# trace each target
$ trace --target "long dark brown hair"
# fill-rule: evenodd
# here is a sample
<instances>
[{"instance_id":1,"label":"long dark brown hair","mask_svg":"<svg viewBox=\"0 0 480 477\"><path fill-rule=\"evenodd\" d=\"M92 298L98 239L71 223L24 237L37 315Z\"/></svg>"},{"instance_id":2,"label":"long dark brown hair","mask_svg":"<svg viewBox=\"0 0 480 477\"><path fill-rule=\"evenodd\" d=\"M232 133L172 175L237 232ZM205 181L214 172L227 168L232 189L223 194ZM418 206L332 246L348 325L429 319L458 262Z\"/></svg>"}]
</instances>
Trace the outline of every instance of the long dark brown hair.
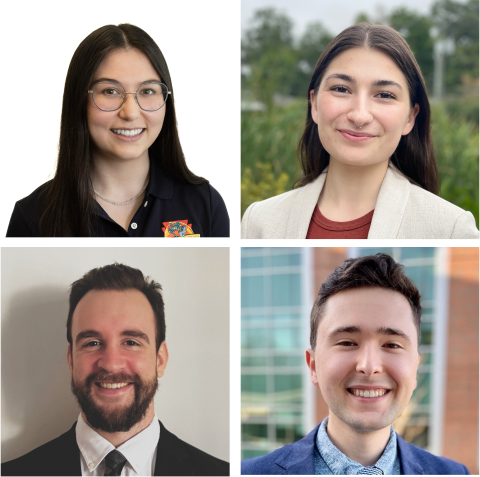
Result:
<instances>
[{"instance_id":1,"label":"long dark brown hair","mask_svg":"<svg viewBox=\"0 0 480 477\"><path fill-rule=\"evenodd\" d=\"M67 340L73 349L72 326L72 321L74 312L81 299L91 290L114 290L118 291L131 290L137 290L144 294L148 300L152 308L155 317L156 339L156 348L157 354L162 342L165 341L166 331L164 304L161 285L148 277L145 277L140 270L122 264L116 263L90 270L84 276L72 283L70 290L69 305L69 309L67 321Z\"/></svg>"},{"instance_id":2,"label":"long dark brown hair","mask_svg":"<svg viewBox=\"0 0 480 477\"><path fill-rule=\"evenodd\" d=\"M319 138L318 127L311 117L310 91L313 89L316 97L324 73L331 61L339 54L351 48L356 47L379 50L389 55L395 62L403 73L408 83L409 93L412 108L418 102L420 109L412 130L407 136L402 136L396 149L389 161L413 183L433 193L438 194L439 188L439 179L430 125L430 108L425 85L420 69L408 45L398 32L391 28L386 26L362 23L346 29L330 42L321 55L317 63L307 92L308 102L308 107L305 130L298 146L298 153L304 175L294 186L301 187L316 179L329 163L330 156L323 146Z\"/></svg>"},{"instance_id":3,"label":"long dark brown hair","mask_svg":"<svg viewBox=\"0 0 480 477\"><path fill-rule=\"evenodd\" d=\"M328 299L336 294L347 290L363 288L380 288L395 291L402 294L409 302L412 312L414 323L417 330L418 345L420 344L421 314L420 294L415 285L405 272L404 266L398 263L389 255L383 253L379 254L344 260L346 261L333 271L321 286L311 312L310 325L310 340L311 348L315 350L318 326L323 316Z\"/></svg>"},{"instance_id":4,"label":"long dark brown hair","mask_svg":"<svg viewBox=\"0 0 480 477\"><path fill-rule=\"evenodd\" d=\"M142 29L130 24L105 25L86 37L77 48L70 63L65 83L61 119L59 150L55 176L43 194L40 206L40 236L93 236L94 209L96 202L91 192L91 179L93 162L91 150L92 144L88 130L86 113L87 93L97 69L107 54L114 50L121 49L134 48L145 54L162 80L171 92L168 100L162 131L149 149L150 160L157 161L168 175L180 181L195 184L205 183L207 179L194 175L187 166L178 135L175 108L174 93L168 68L163 55L154 40Z\"/></svg>"}]
</instances>

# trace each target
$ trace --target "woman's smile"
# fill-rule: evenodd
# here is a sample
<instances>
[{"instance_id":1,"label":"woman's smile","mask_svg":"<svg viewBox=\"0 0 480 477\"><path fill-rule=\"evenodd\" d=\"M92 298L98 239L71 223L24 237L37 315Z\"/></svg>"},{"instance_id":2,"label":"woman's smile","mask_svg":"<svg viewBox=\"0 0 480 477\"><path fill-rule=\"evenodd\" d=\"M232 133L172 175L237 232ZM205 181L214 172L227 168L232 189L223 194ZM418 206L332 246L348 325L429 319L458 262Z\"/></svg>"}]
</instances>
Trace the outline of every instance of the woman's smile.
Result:
<instances>
[{"instance_id":1,"label":"woman's smile","mask_svg":"<svg viewBox=\"0 0 480 477\"><path fill-rule=\"evenodd\" d=\"M146 128L127 129L112 129L111 130L117 140L124 142L134 142L140 140L143 136Z\"/></svg>"},{"instance_id":2,"label":"woman's smile","mask_svg":"<svg viewBox=\"0 0 480 477\"><path fill-rule=\"evenodd\" d=\"M341 135L341 136L350 141L355 142L365 142L375 138L376 136L371 135L366 133L358 133L354 131L346 130L338 130L338 131Z\"/></svg>"}]
</instances>

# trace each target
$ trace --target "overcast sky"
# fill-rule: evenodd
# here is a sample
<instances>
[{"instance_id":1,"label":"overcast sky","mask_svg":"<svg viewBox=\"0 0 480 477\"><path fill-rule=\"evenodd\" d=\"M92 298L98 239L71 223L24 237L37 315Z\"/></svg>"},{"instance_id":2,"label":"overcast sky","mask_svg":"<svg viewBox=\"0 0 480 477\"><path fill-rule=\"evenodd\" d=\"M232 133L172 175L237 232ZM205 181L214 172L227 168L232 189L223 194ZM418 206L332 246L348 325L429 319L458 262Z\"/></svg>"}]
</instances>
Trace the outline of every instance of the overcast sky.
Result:
<instances>
[{"instance_id":1,"label":"overcast sky","mask_svg":"<svg viewBox=\"0 0 480 477\"><path fill-rule=\"evenodd\" d=\"M364 11L369 17L376 18L380 10L387 14L397 7L402 6L423 14L428 13L435 0L341 0L334 1L317 0L241 0L242 32L256 10L272 6L286 14L294 21L295 26L294 33L297 38L303 33L306 25L310 22L319 20L332 34L336 35L346 28L352 25L357 14Z\"/></svg>"}]
</instances>

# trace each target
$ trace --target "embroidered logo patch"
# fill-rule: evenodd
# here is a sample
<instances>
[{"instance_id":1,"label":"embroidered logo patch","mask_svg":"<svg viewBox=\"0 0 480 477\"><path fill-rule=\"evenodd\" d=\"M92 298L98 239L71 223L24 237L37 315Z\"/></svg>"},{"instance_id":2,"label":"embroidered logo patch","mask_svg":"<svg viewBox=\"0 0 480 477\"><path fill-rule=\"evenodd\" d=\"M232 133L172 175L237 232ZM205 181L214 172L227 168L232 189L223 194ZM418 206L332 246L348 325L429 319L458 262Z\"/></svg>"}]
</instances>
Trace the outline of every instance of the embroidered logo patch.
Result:
<instances>
[{"instance_id":1,"label":"embroidered logo patch","mask_svg":"<svg viewBox=\"0 0 480 477\"><path fill-rule=\"evenodd\" d=\"M161 228L164 233L164 237L200 237L200 234L194 234L192 228L192 224L188 224L188 220L176 220L178 221L162 222L165 227Z\"/></svg>"}]
</instances>

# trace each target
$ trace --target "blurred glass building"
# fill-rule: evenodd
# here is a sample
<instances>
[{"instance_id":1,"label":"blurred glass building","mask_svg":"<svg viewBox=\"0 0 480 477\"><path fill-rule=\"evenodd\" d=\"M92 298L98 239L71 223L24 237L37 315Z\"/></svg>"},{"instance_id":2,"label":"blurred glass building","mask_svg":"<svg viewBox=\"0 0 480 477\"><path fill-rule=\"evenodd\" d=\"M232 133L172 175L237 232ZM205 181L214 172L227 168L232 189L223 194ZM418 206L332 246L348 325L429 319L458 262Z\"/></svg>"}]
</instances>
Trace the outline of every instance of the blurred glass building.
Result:
<instances>
[{"instance_id":1,"label":"blurred glass building","mask_svg":"<svg viewBox=\"0 0 480 477\"><path fill-rule=\"evenodd\" d=\"M395 429L404 439L437 455L445 455L463 463L475 474L478 465L478 248L461 248L455 249L415 247L391 248L242 248L242 459L263 455L305 436L328 414L328 408L317 387L311 384L308 369L305 363L305 351L309 346L309 318L312 305L321 285L331 272L347 258L385 252L405 266L406 272L419 289L422 299L422 318L420 350L422 357L417 376L418 385L407 408L394 424ZM463 444L453 448L449 443L458 437Z\"/></svg>"}]
</instances>

